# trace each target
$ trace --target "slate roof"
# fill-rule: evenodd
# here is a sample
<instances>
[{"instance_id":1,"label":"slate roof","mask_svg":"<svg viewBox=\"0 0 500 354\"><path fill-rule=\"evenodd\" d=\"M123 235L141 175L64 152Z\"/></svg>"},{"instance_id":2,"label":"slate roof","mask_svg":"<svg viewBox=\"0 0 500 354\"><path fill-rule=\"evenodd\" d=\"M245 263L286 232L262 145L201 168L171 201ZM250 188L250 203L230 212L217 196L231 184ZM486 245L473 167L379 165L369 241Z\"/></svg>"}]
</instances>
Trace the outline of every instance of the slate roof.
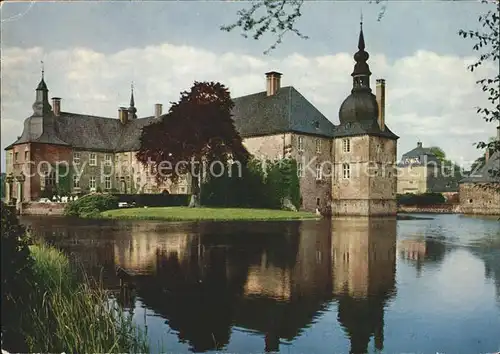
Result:
<instances>
[{"instance_id":1,"label":"slate roof","mask_svg":"<svg viewBox=\"0 0 500 354\"><path fill-rule=\"evenodd\" d=\"M34 116L30 117L25 120L23 133L19 139L5 149L9 149L14 145L30 142L34 142L61 145L68 145L75 149L116 152L137 150L139 147L139 139L142 127L154 121L154 117L149 117L130 120L124 125L116 118L100 117L67 112L61 112L59 116L54 116L53 113L47 114L42 118Z\"/></svg>"},{"instance_id":2,"label":"slate roof","mask_svg":"<svg viewBox=\"0 0 500 354\"><path fill-rule=\"evenodd\" d=\"M335 126L315 107L306 99L292 86L287 86L279 89L274 95L268 96L266 91L240 97L234 99L235 106L232 113L236 128L242 137L258 136L290 132L296 132L329 137L333 137Z\"/></svg>"},{"instance_id":3,"label":"slate roof","mask_svg":"<svg viewBox=\"0 0 500 354\"><path fill-rule=\"evenodd\" d=\"M500 183L500 151L495 151L485 164L479 166L467 177L459 181L459 183ZM494 174L496 170L496 175Z\"/></svg>"},{"instance_id":4,"label":"slate roof","mask_svg":"<svg viewBox=\"0 0 500 354\"><path fill-rule=\"evenodd\" d=\"M432 153L431 149L422 147L420 144L417 147L411 150L404 154L403 153L402 159L398 166L402 167L403 166L407 166L411 164L413 166L422 166L425 164L440 164L439 160L434 153ZM419 163L414 161L412 162L405 161L411 159L418 159Z\"/></svg>"},{"instance_id":5,"label":"slate roof","mask_svg":"<svg viewBox=\"0 0 500 354\"><path fill-rule=\"evenodd\" d=\"M335 127L334 137L338 138L341 137L346 137L364 135L378 136L396 140L396 139L400 138L390 130L386 125L384 131L381 130L377 120L371 119L353 122L349 122L343 123Z\"/></svg>"},{"instance_id":6,"label":"slate roof","mask_svg":"<svg viewBox=\"0 0 500 354\"><path fill-rule=\"evenodd\" d=\"M376 119L372 119L346 123L336 126L329 120L311 103L292 86L288 86L279 89L276 94L268 97L266 91L240 97L234 99L235 106L233 110L233 117L236 128L243 138L249 137L291 132L329 137L345 137L369 134L394 139L399 138L386 126L382 132Z\"/></svg>"},{"instance_id":7,"label":"slate roof","mask_svg":"<svg viewBox=\"0 0 500 354\"><path fill-rule=\"evenodd\" d=\"M393 139L399 138L387 128L381 132L376 119L346 123L336 126L330 121L292 86L280 88L273 96L267 96L266 91L240 97L234 99L233 117L236 129L243 138L249 137L292 132L328 137L344 137L368 134L381 136ZM20 138L5 149L9 149L14 145L30 142L35 142L60 145L68 145L76 149L102 151L134 151L139 149L141 131L143 127L155 121L154 117L131 119L124 125L116 118L102 117L66 112L62 112L56 117L51 110L42 117L35 114L25 120L23 132Z\"/></svg>"}]
</instances>

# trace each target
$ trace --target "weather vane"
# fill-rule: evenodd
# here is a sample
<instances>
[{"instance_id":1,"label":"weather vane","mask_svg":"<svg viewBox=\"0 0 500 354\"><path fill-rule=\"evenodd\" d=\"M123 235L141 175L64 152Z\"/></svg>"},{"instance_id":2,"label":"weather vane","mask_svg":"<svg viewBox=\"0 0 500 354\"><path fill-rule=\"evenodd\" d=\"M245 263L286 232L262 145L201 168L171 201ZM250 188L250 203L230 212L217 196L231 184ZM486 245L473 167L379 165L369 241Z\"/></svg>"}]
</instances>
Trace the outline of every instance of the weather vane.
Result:
<instances>
[{"instance_id":1,"label":"weather vane","mask_svg":"<svg viewBox=\"0 0 500 354\"><path fill-rule=\"evenodd\" d=\"M363 13L361 8L360 13L360 25L362 28L363 22Z\"/></svg>"},{"instance_id":2,"label":"weather vane","mask_svg":"<svg viewBox=\"0 0 500 354\"><path fill-rule=\"evenodd\" d=\"M44 78L44 63L42 59L41 63L41 67L42 79Z\"/></svg>"}]
</instances>

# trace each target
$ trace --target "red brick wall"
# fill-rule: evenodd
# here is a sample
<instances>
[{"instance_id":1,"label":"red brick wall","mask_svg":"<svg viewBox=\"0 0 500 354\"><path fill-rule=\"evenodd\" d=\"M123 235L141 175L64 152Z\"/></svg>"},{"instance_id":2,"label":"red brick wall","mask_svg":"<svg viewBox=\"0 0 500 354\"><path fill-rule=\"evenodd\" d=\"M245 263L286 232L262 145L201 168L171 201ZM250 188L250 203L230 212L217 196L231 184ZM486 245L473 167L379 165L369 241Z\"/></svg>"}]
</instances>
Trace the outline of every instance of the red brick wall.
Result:
<instances>
[{"instance_id":1,"label":"red brick wall","mask_svg":"<svg viewBox=\"0 0 500 354\"><path fill-rule=\"evenodd\" d=\"M71 165L72 157L72 149L67 146L40 144L31 144L31 159L34 163L31 173L35 176L31 178L29 189L31 200L37 200L40 196L40 177L37 168L43 160L51 164L55 164L57 162L66 161Z\"/></svg>"}]
</instances>

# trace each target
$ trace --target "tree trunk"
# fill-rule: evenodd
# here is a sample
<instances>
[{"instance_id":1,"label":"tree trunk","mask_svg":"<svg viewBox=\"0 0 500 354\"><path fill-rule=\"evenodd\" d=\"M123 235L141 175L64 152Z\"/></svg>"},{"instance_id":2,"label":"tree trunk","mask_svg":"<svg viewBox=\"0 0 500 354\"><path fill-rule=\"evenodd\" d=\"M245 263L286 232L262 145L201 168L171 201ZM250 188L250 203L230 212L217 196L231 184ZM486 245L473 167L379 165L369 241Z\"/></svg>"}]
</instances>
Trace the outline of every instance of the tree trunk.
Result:
<instances>
[{"instance_id":1,"label":"tree trunk","mask_svg":"<svg viewBox=\"0 0 500 354\"><path fill-rule=\"evenodd\" d=\"M200 206L200 193L199 178L195 176L191 176L191 196L189 204L190 209L191 208Z\"/></svg>"}]
</instances>

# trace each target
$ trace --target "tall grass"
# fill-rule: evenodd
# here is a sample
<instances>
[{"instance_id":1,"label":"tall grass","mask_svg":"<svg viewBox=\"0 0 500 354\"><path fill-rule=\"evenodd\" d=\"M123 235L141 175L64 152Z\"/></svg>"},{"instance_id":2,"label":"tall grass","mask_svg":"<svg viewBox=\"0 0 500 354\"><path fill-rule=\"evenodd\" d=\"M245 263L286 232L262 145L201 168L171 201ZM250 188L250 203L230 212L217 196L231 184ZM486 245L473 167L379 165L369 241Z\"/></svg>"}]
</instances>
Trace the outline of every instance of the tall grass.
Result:
<instances>
[{"instance_id":1,"label":"tall grass","mask_svg":"<svg viewBox=\"0 0 500 354\"><path fill-rule=\"evenodd\" d=\"M84 353L142 353L149 352L146 338L132 322L132 318L122 312L115 301L110 301L102 287L92 285L86 277L83 282L77 280L76 274L69 262L68 258L56 249L42 245L30 246L31 253L34 260L34 277L33 290L29 297L28 306L22 314L22 330L30 352L61 352Z\"/></svg>"}]
</instances>

